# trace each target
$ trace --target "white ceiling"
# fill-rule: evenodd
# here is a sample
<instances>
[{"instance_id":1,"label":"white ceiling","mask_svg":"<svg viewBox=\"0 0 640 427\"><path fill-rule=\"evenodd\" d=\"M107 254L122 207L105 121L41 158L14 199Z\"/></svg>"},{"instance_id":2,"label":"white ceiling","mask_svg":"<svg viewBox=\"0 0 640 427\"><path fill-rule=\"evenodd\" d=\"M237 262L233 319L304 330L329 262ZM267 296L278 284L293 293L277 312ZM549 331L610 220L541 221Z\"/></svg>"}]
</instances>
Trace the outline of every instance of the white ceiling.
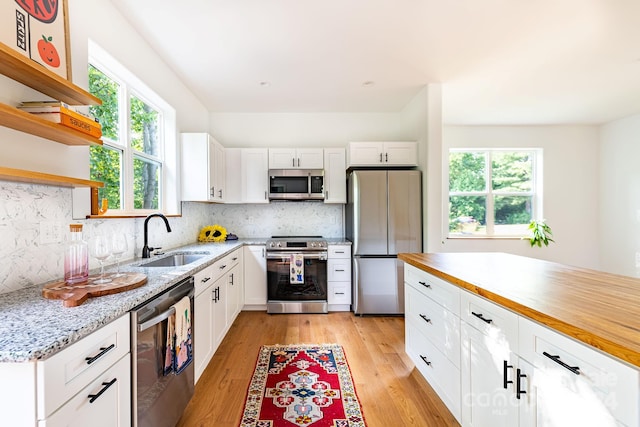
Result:
<instances>
[{"instance_id":1,"label":"white ceiling","mask_svg":"<svg viewBox=\"0 0 640 427\"><path fill-rule=\"evenodd\" d=\"M194 0L111 0L211 112L399 112L427 83L443 84L443 116L445 123L500 124L601 123L640 112L640 0Z\"/></svg>"}]
</instances>

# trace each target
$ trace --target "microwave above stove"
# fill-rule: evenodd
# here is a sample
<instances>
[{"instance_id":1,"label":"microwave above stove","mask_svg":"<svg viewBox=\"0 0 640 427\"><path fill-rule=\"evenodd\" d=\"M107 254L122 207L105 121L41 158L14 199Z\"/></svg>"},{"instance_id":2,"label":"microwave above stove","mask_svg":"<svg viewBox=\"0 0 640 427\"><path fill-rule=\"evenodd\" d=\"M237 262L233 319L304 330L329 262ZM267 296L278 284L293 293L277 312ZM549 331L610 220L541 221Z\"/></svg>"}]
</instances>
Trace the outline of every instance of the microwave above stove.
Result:
<instances>
[{"instance_id":1,"label":"microwave above stove","mask_svg":"<svg viewBox=\"0 0 640 427\"><path fill-rule=\"evenodd\" d=\"M320 169L269 169L269 200L324 200L324 171Z\"/></svg>"}]
</instances>

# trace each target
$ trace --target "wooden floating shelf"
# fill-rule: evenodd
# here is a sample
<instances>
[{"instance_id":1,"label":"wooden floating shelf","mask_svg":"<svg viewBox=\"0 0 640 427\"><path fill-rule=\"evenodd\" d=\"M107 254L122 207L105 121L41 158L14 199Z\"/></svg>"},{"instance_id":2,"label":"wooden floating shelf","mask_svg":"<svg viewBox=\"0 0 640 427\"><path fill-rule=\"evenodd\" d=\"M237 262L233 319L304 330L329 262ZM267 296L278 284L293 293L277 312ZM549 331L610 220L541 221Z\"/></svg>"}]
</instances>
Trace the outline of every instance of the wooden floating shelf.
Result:
<instances>
[{"instance_id":1,"label":"wooden floating shelf","mask_svg":"<svg viewBox=\"0 0 640 427\"><path fill-rule=\"evenodd\" d=\"M88 92L49 70L27 57L12 49L5 44L0 43L0 73L14 80L19 82L55 99L71 105L101 105L102 101Z\"/></svg>"},{"instance_id":2,"label":"wooden floating shelf","mask_svg":"<svg viewBox=\"0 0 640 427\"><path fill-rule=\"evenodd\" d=\"M18 169L0 167L0 179L4 180L55 186L76 188L77 187L88 187L99 188L104 187L104 183L102 182L88 180L56 175Z\"/></svg>"},{"instance_id":3,"label":"wooden floating shelf","mask_svg":"<svg viewBox=\"0 0 640 427\"><path fill-rule=\"evenodd\" d=\"M75 146L102 145L102 141L92 136L65 126L39 118L36 115L25 112L13 107L0 103L0 125L57 142L67 145Z\"/></svg>"}]
</instances>

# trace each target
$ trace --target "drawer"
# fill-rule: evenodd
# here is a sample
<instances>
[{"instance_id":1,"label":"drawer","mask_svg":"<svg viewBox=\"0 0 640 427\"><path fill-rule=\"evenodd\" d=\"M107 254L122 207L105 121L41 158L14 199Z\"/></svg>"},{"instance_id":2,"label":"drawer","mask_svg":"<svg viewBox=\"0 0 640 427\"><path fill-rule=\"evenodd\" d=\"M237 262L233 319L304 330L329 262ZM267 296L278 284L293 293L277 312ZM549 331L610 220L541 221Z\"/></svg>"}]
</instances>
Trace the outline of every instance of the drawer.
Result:
<instances>
[{"instance_id":1,"label":"drawer","mask_svg":"<svg viewBox=\"0 0 640 427\"><path fill-rule=\"evenodd\" d=\"M458 367L460 362L460 319L454 314L438 304L415 289L407 286L405 296L406 322L409 322L434 344Z\"/></svg>"},{"instance_id":2,"label":"drawer","mask_svg":"<svg viewBox=\"0 0 640 427\"><path fill-rule=\"evenodd\" d=\"M510 351L518 353L518 315L490 301L469 292L461 290L461 312L460 316L461 320L493 339L499 341L505 341L509 346Z\"/></svg>"},{"instance_id":3,"label":"drawer","mask_svg":"<svg viewBox=\"0 0 640 427\"><path fill-rule=\"evenodd\" d=\"M351 282L328 282L328 304L344 304L351 305Z\"/></svg>"},{"instance_id":4,"label":"drawer","mask_svg":"<svg viewBox=\"0 0 640 427\"><path fill-rule=\"evenodd\" d=\"M520 356L534 366L538 398L539 413L545 411L550 414L562 410L566 413L579 414L585 419L600 420L595 425L608 425L607 417L611 417L626 426L635 426L640 425L639 389L640 379L638 370L629 366L622 362L537 323L521 317L519 321L520 347Z\"/></svg>"},{"instance_id":5,"label":"drawer","mask_svg":"<svg viewBox=\"0 0 640 427\"><path fill-rule=\"evenodd\" d=\"M214 278L215 274L214 273L214 269L213 265L208 267L194 274L194 278L195 296L197 296L207 289L211 283L213 283Z\"/></svg>"},{"instance_id":6,"label":"drawer","mask_svg":"<svg viewBox=\"0 0 640 427\"><path fill-rule=\"evenodd\" d=\"M64 403L88 385L130 351L130 318L128 313L47 359L37 362L37 391L38 419L46 418Z\"/></svg>"},{"instance_id":7,"label":"drawer","mask_svg":"<svg viewBox=\"0 0 640 427\"><path fill-rule=\"evenodd\" d=\"M461 407L461 380L460 371L442 352L421 333L410 324L406 325L406 350L408 354L414 362L416 367L433 388L441 399L457 419L460 419Z\"/></svg>"},{"instance_id":8,"label":"drawer","mask_svg":"<svg viewBox=\"0 0 640 427\"><path fill-rule=\"evenodd\" d=\"M405 263L405 275L404 279L406 283L430 298L456 315L460 315L460 294L461 290L456 286L408 264Z\"/></svg>"},{"instance_id":9,"label":"drawer","mask_svg":"<svg viewBox=\"0 0 640 427\"><path fill-rule=\"evenodd\" d=\"M351 259L329 259L327 262L327 281L351 281Z\"/></svg>"},{"instance_id":10,"label":"drawer","mask_svg":"<svg viewBox=\"0 0 640 427\"><path fill-rule=\"evenodd\" d=\"M328 259L351 259L351 245L328 245Z\"/></svg>"}]
</instances>

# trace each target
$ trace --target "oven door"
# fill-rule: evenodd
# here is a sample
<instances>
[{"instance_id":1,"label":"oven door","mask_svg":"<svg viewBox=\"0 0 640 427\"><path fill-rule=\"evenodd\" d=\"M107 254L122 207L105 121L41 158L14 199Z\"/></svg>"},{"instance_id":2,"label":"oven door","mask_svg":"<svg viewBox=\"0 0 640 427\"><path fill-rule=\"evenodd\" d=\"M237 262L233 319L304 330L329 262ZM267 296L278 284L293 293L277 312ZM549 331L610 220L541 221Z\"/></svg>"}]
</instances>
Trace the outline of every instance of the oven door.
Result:
<instances>
[{"instance_id":1,"label":"oven door","mask_svg":"<svg viewBox=\"0 0 640 427\"><path fill-rule=\"evenodd\" d=\"M327 252L321 252L303 253L303 263L304 271L302 283L291 283L291 270L290 266L291 252L283 252L267 252L267 277L268 301L291 302L318 301L327 301Z\"/></svg>"}]
</instances>

